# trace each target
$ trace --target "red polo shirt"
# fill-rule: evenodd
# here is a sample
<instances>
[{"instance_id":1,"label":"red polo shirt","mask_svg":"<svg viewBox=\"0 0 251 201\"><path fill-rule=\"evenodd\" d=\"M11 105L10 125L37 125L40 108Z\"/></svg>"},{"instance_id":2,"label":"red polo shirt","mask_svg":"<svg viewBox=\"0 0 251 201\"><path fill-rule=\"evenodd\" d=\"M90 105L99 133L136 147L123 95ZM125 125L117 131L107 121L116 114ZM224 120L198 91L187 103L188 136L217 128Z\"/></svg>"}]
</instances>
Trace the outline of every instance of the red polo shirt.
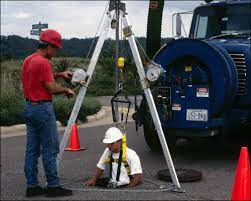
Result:
<instances>
[{"instance_id":1,"label":"red polo shirt","mask_svg":"<svg viewBox=\"0 0 251 201\"><path fill-rule=\"evenodd\" d=\"M33 101L47 100L50 101L52 100L52 94L46 89L45 84L47 82L53 82L54 78L51 65L48 59L44 58L44 57L37 53L34 53L26 58L23 63L22 68L22 82L23 94L24 98L29 99Z\"/></svg>"}]
</instances>

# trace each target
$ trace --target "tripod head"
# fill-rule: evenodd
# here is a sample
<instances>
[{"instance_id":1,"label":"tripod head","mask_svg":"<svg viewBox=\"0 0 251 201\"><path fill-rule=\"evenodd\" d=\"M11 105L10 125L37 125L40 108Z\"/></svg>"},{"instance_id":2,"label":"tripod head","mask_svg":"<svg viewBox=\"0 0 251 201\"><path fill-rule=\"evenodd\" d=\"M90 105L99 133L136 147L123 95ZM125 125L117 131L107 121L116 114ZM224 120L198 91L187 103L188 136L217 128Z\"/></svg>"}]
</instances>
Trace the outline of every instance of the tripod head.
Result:
<instances>
[{"instance_id":1,"label":"tripod head","mask_svg":"<svg viewBox=\"0 0 251 201\"><path fill-rule=\"evenodd\" d=\"M124 12L126 12L126 8L125 3L122 3L121 0L110 0L109 6L109 10L110 12L114 10L117 12L120 10Z\"/></svg>"}]
</instances>

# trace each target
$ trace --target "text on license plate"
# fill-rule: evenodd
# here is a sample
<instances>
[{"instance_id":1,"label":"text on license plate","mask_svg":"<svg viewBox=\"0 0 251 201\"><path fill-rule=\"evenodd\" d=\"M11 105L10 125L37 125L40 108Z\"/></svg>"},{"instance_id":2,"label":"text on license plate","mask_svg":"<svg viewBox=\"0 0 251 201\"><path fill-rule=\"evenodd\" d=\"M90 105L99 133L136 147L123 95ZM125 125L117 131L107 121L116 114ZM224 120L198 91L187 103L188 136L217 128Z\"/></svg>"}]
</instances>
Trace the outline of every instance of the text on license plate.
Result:
<instances>
[{"instance_id":1,"label":"text on license plate","mask_svg":"<svg viewBox=\"0 0 251 201\"><path fill-rule=\"evenodd\" d=\"M208 110L200 109L187 109L186 118L187 121L208 121Z\"/></svg>"}]
</instances>

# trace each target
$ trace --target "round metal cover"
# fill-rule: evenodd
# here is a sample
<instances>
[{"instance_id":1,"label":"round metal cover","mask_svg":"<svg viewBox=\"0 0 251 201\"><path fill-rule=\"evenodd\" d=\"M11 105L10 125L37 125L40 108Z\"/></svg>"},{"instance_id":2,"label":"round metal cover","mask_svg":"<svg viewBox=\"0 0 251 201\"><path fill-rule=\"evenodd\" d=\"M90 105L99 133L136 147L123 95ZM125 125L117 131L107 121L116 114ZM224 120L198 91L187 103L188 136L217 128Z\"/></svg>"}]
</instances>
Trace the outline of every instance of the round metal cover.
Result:
<instances>
[{"instance_id":1,"label":"round metal cover","mask_svg":"<svg viewBox=\"0 0 251 201\"><path fill-rule=\"evenodd\" d=\"M179 168L181 169L176 169L176 173L179 180L179 182L191 182L198 181L202 179L202 173L200 171L192 169L185 169ZM170 173L168 169L158 170L158 179L166 181L172 181L172 179Z\"/></svg>"}]
</instances>

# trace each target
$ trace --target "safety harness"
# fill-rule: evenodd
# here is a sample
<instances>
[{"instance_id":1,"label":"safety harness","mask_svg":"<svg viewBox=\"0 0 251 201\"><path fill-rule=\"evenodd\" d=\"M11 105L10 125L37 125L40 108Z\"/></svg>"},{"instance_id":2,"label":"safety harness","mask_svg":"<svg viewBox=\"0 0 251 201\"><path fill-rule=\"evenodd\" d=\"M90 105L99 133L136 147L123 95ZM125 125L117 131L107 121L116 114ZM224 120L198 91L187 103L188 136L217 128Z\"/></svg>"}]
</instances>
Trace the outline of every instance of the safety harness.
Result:
<instances>
[{"instance_id":1,"label":"safety harness","mask_svg":"<svg viewBox=\"0 0 251 201\"><path fill-rule=\"evenodd\" d=\"M117 183L119 181L121 170L121 164L123 163L126 169L128 176L131 174L130 166L128 164L126 156L126 148L127 150L126 141L126 135L123 135L122 142L122 148L119 154L119 159L115 159L113 158L113 154L111 153L108 158L104 161L105 164L109 163L110 171L109 178L112 178L112 163L114 162L118 164L116 179Z\"/></svg>"}]
</instances>

